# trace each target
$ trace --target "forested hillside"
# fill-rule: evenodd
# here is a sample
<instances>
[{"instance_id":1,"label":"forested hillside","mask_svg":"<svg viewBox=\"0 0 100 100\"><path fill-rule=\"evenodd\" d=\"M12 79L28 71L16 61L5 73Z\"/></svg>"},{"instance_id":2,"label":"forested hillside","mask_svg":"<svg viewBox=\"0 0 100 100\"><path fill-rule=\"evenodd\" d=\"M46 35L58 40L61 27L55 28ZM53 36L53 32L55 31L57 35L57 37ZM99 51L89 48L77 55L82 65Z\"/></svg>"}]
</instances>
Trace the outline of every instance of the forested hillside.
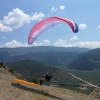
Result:
<instances>
[{"instance_id":1,"label":"forested hillside","mask_svg":"<svg viewBox=\"0 0 100 100\"><path fill-rule=\"evenodd\" d=\"M98 49L95 49L85 52L81 54L77 57L69 64L68 68L71 68L79 70L96 70L100 69L100 48L96 48Z\"/></svg>"},{"instance_id":2,"label":"forested hillside","mask_svg":"<svg viewBox=\"0 0 100 100\"><path fill-rule=\"evenodd\" d=\"M72 47L67 48L61 47L54 47L50 46L44 47L46 46L41 46L39 47L28 47L12 48L0 48L0 60L4 62L12 62L28 59L35 60L41 62L54 66L62 65L67 64L71 61L81 53L82 53L89 50L90 49L84 48L78 48L74 47L70 48Z\"/></svg>"},{"instance_id":3,"label":"forested hillside","mask_svg":"<svg viewBox=\"0 0 100 100\"><path fill-rule=\"evenodd\" d=\"M18 73L24 78L28 80L32 80L33 77L44 78L45 80L45 74L51 72L53 76L54 81L55 80L58 80L67 78L72 77L70 75L63 71L57 68L53 67L49 65L47 65L43 63L37 62L39 61L29 60L22 60L24 61L12 62L6 63L7 66L10 67L10 68Z\"/></svg>"}]
</instances>

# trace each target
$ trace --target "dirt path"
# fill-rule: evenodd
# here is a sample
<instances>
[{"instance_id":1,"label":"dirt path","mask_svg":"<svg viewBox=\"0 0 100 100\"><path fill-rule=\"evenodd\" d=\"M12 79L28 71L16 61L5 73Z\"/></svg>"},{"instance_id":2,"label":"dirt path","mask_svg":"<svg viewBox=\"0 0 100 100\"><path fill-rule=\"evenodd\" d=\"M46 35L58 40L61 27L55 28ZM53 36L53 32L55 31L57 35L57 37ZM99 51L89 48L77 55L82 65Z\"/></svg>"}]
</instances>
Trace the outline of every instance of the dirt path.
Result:
<instances>
[{"instance_id":1,"label":"dirt path","mask_svg":"<svg viewBox=\"0 0 100 100\"><path fill-rule=\"evenodd\" d=\"M89 84L89 85L94 87L100 89L100 87L97 86L91 83L80 78L76 76L71 73L67 72L69 74L73 77L86 83Z\"/></svg>"}]
</instances>

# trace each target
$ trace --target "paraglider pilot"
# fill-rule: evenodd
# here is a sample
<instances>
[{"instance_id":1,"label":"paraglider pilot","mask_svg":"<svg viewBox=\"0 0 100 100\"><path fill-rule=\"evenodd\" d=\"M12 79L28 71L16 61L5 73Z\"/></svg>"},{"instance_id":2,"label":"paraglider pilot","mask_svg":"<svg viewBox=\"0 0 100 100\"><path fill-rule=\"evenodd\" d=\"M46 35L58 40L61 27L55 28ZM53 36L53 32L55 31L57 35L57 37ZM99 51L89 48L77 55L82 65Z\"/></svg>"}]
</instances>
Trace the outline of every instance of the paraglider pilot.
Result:
<instances>
[{"instance_id":1,"label":"paraglider pilot","mask_svg":"<svg viewBox=\"0 0 100 100\"><path fill-rule=\"evenodd\" d=\"M45 78L46 81L50 81L51 77L52 79L52 74L46 73Z\"/></svg>"},{"instance_id":2,"label":"paraglider pilot","mask_svg":"<svg viewBox=\"0 0 100 100\"><path fill-rule=\"evenodd\" d=\"M40 78L40 85L44 84L43 83L43 82Z\"/></svg>"}]
</instances>

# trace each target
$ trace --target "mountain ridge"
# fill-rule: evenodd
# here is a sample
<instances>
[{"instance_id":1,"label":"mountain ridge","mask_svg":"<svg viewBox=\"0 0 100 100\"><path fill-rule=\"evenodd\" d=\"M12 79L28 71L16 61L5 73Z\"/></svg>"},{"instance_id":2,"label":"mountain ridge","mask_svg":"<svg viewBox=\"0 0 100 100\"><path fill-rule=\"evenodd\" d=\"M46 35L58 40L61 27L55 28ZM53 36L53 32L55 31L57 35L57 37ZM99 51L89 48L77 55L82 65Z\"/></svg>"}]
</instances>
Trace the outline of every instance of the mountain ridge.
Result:
<instances>
[{"instance_id":1,"label":"mountain ridge","mask_svg":"<svg viewBox=\"0 0 100 100\"><path fill-rule=\"evenodd\" d=\"M100 68L100 48L95 48L97 49L93 49L89 51L83 53L77 56L68 66L68 68L70 68L78 70L99 70Z\"/></svg>"},{"instance_id":2,"label":"mountain ridge","mask_svg":"<svg viewBox=\"0 0 100 100\"><path fill-rule=\"evenodd\" d=\"M60 47L44 46L39 46L37 47L28 47L12 48L0 48L0 60L4 62L11 62L23 60L28 59L36 60L40 62L46 63L53 66L56 66L69 63L72 60L78 55L83 52L85 52L89 50L91 50L86 48L70 47L66 48L64 47Z\"/></svg>"}]
</instances>

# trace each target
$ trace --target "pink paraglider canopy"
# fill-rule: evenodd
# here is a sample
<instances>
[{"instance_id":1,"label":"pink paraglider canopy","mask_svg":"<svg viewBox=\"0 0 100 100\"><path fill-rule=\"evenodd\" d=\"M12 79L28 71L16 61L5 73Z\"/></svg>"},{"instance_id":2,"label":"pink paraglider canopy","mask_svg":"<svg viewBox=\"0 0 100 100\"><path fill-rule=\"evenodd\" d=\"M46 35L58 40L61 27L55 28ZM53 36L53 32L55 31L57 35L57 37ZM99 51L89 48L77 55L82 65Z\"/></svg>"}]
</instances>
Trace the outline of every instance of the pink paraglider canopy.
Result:
<instances>
[{"instance_id":1,"label":"pink paraglider canopy","mask_svg":"<svg viewBox=\"0 0 100 100\"><path fill-rule=\"evenodd\" d=\"M32 44L42 32L51 27L61 23L66 22L71 28L74 33L77 33L78 31L78 27L76 23L70 20L65 18L55 17L49 17L47 18L42 20L35 24L32 28L29 34L28 39L28 44Z\"/></svg>"}]
</instances>

